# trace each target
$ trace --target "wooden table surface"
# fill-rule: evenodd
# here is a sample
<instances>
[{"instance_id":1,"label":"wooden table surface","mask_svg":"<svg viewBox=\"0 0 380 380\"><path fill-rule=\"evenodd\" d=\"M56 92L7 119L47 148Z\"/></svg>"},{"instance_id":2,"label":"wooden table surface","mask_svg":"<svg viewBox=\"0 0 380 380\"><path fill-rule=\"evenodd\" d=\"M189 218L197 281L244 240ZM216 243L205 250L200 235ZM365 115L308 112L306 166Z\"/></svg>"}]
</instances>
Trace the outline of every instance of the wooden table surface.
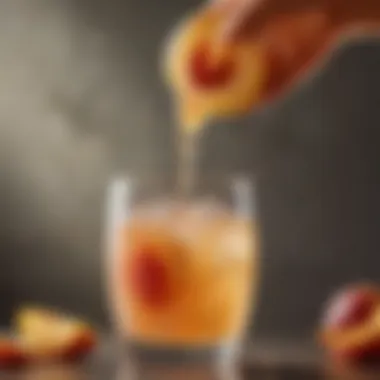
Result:
<instances>
[{"instance_id":1,"label":"wooden table surface","mask_svg":"<svg viewBox=\"0 0 380 380\"><path fill-rule=\"evenodd\" d=\"M326 364L317 353L306 348L290 346L274 347L269 346L265 347L251 348L245 359L245 364L240 365L238 369L230 369L226 368L219 370L202 365L185 365L142 363L139 370L135 365L120 358L114 345L108 343L103 345L86 363L69 365L57 364L48 366L32 367L22 370L16 370L4 372L0 372L0 380L146 380L246 380L250 379L255 380L380 380L380 373L375 370L360 370L334 368Z\"/></svg>"}]
</instances>

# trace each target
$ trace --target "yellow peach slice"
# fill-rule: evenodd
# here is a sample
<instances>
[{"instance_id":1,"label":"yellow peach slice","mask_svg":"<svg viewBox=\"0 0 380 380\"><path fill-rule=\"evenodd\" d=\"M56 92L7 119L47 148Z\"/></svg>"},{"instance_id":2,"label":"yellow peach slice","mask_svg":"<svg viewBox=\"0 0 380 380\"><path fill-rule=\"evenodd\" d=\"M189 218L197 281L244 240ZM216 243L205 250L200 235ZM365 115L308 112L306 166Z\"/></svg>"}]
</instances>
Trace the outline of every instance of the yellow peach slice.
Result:
<instances>
[{"instance_id":1,"label":"yellow peach slice","mask_svg":"<svg viewBox=\"0 0 380 380\"><path fill-rule=\"evenodd\" d=\"M25 349L31 357L35 358L48 359L79 358L88 353L93 349L96 343L96 337L94 331L85 323L75 318L69 317L47 309L41 308L31 307L21 309L17 314L15 320L15 327Z\"/></svg>"}]
</instances>

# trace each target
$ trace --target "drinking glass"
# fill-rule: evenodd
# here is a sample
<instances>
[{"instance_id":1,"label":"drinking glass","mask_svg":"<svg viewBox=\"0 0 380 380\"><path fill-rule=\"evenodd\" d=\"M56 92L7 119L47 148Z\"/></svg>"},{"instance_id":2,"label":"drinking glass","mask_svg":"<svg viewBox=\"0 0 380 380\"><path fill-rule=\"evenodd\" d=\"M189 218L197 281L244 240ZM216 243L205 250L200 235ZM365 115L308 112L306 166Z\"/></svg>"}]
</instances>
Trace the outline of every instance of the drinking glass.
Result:
<instances>
[{"instance_id":1,"label":"drinking glass","mask_svg":"<svg viewBox=\"0 0 380 380\"><path fill-rule=\"evenodd\" d=\"M120 177L113 180L109 187L107 200L106 279L109 308L117 336L129 350L146 354L153 360L159 358L174 360L214 359L224 361L234 358L243 341L256 304L259 275L259 241L254 198L250 181L245 178L220 179L210 177L206 180L200 180L191 195L181 196L176 187L162 181L141 180L130 177Z\"/></svg>"}]
</instances>

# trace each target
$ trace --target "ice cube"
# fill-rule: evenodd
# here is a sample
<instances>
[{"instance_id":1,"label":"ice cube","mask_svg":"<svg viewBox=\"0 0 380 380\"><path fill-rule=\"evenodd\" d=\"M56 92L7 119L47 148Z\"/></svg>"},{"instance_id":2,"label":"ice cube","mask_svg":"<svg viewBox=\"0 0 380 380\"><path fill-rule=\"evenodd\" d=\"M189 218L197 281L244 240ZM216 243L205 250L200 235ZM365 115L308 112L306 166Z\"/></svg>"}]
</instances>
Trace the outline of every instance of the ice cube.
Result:
<instances>
[{"instance_id":1,"label":"ice cube","mask_svg":"<svg viewBox=\"0 0 380 380\"><path fill-rule=\"evenodd\" d=\"M253 245L252 243L253 237L250 233L249 229L242 223L232 222L232 225L228 226L222 231L220 233L218 247L219 247L218 252L220 259L235 260L244 260L248 258L250 254L252 254Z\"/></svg>"}]
</instances>

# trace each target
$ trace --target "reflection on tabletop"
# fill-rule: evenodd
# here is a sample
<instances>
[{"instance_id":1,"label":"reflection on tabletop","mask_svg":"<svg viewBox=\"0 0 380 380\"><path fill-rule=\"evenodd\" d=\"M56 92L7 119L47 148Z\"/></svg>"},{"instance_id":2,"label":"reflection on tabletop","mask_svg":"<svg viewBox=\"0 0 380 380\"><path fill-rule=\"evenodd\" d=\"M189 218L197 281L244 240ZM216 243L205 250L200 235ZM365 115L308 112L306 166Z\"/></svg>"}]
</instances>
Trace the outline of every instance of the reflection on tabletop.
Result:
<instances>
[{"instance_id":1,"label":"reflection on tabletop","mask_svg":"<svg viewBox=\"0 0 380 380\"><path fill-rule=\"evenodd\" d=\"M238 373L239 372L236 368L223 366L214 367L198 365L171 365L147 363L137 365L125 360L119 364L115 380L196 380L243 380Z\"/></svg>"},{"instance_id":2,"label":"reflection on tabletop","mask_svg":"<svg viewBox=\"0 0 380 380\"><path fill-rule=\"evenodd\" d=\"M15 370L10 372L6 374L1 374L0 377L3 380L89 380L94 378L88 374L85 368L80 365L60 364L53 364L47 365L33 366L25 370L19 371Z\"/></svg>"},{"instance_id":3,"label":"reflection on tabletop","mask_svg":"<svg viewBox=\"0 0 380 380\"><path fill-rule=\"evenodd\" d=\"M286 364L275 365L264 363L249 366L235 371L231 369L222 368L218 370L203 367L187 366L168 366L147 364L137 367L130 362L125 361L115 365L96 360L89 365L71 365L67 364L43 365L21 370L0 373L0 380L189 380L288 380L380 380L380 375L377 371L334 367L326 364L317 366Z\"/></svg>"}]
</instances>

